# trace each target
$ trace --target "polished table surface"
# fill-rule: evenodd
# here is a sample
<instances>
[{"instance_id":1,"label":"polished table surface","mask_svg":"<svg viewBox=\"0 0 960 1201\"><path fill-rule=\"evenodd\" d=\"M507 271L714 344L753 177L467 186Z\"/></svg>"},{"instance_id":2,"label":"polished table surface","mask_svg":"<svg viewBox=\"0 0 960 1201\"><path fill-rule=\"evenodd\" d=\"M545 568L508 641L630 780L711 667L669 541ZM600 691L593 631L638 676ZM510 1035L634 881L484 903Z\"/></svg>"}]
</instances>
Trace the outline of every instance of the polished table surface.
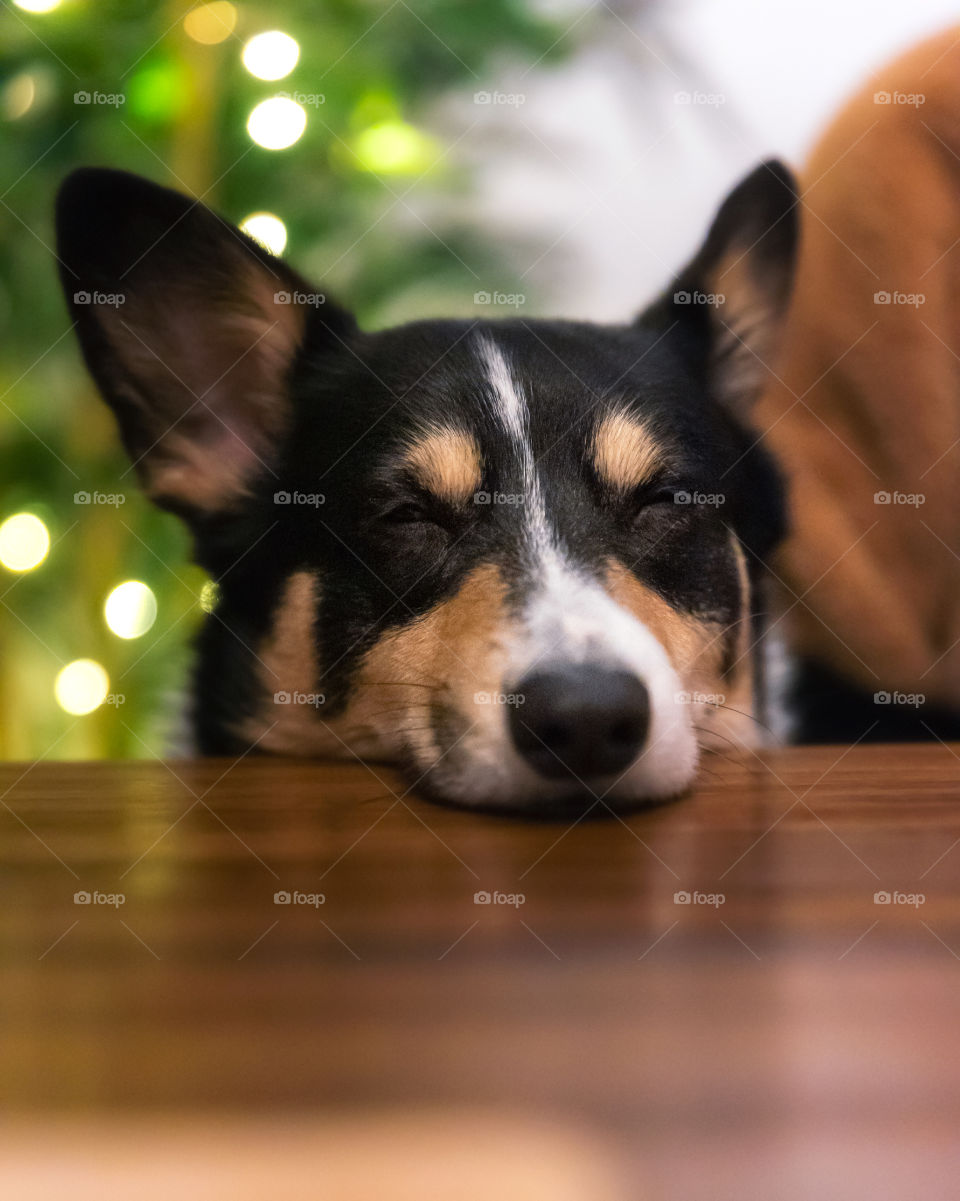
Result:
<instances>
[{"instance_id":1,"label":"polished table surface","mask_svg":"<svg viewBox=\"0 0 960 1201\"><path fill-rule=\"evenodd\" d=\"M465 1181L457 1196L488 1195L485 1172L506 1172L500 1196L695 1199L948 1198L960 1193L960 746L791 748L713 761L694 796L637 814L540 823L438 808L413 797L388 770L268 759L0 766L0 1133L0 1179L20 1179L18 1198L55 1194L55 1178L37 1183L55 1160L74 1198L84 1173L119 1171L117 1160L164 1165L177 1145L188 1162L251 1155L275 1184L303 1150L304 1130L350 1180L367 1179L367 1158L392 1165L379 1201L406 1195L400 1179L446 1148ZM331 1183L329 1189L289 1186L290 1196L372 1196ZM563 1187L547 1180L552 1162L563 1165Z\"/></svg>"}]
</instances>

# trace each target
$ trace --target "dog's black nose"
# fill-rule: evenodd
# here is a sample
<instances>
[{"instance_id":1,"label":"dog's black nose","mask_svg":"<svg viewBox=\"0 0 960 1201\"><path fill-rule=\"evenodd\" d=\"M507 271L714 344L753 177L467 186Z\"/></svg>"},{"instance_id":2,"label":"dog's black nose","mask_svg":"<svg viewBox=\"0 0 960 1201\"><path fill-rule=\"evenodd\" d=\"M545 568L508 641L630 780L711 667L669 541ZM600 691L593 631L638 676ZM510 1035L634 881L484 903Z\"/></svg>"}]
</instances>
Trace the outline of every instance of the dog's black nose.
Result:
<instances>
[{"instance_id":1,"label":"dog's black nose","mask_svg":"<svg viewBox=\"0 0 960 1201\"><path fill-rule=\"evenodd\" d=\"M510 709L510 732L516 749L541 775L553 778L606 775L624 770L641 751L649 729L649 694L644 684L632 673L583 665L571 665L530 674L516 686L515 693L524 700Z\"/></svg>"}]
</instances>

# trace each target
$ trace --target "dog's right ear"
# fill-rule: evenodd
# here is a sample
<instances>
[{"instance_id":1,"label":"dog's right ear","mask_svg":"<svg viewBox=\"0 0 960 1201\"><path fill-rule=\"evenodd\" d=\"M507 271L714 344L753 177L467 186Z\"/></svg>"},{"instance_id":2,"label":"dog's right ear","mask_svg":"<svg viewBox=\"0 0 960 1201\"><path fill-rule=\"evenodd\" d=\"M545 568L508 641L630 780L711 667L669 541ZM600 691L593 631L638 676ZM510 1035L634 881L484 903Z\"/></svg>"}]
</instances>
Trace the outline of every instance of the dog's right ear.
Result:
<instances>
[{"instance_id":1,"label":"dog's right ear","mask_svg":"<svg viewBox=\"0 0 960 1201\"><path fill-rule=\"evenodd\" d=\"M89 371L118 418L123 441L149 496L160 505L192 518L234 509L259 474L271 471L280 440L290 423L289 377L298 353L308 340L312 350L348 338L355 328L351 316L312 290L282 262L199 202L125 172L94 168L77 170L62 184L55 209L61 279Z\"/></svg>"},{"instance_id":2,"label":"dog's right ear","mask_svg":"<svg viewBox=\"0 0 960 1201\"><path fill-rule=\"evenodd\" d=\"M773 159L760 165L734 188L721 206L698 253L676 277L665 295L639 318L640 323L666 331L676 329L690 363L701 368L716 398L737 417L746 417L754 401L769 380L792 288L799 235L798 193L795 178L783 164Z\"/></svg>"}]
</instances>

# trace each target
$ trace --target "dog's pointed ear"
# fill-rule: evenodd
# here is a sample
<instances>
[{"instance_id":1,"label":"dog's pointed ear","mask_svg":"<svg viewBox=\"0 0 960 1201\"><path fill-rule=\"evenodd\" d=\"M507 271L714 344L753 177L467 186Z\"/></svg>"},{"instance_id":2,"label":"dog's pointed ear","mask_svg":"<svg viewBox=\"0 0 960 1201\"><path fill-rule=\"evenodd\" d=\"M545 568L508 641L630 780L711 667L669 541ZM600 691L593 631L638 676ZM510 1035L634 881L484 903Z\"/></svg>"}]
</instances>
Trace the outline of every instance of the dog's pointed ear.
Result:
<instances>
[{"instance_id":1,"label":"dog's pointed ear","mask_svg":"<svg viewBox=\"0 0 960 1201\"><path fill-rule=\"evenodd\" d=\"M55 210L61 279L88 368L118 420L124 444L150 497L160 505L192 518L234 509L259 473L268 472L290 419L289 378L300 349L350 336L353 318L310 288L284 264L201 203L133 175L108 169L85 168L71 174L60 189Z\"/></svg>"},{"instance_id":2,"label":"dog's pointed ear","mask_svg":"<svg viewBox=\"0 0 960 1201\"><path fill-rule=\"evenodd\" d=\"M779 332L792 289L798 239L798 197L794 175L781 163L773 159L760 165L734 188L720 208L699 251L677 277L669 290L639 320L664 329L678 327L682 335L685 352L692 355L706 372L712 391L734 412L743 416L769 379L778 345Z\"/></svg>"}]
</instances>

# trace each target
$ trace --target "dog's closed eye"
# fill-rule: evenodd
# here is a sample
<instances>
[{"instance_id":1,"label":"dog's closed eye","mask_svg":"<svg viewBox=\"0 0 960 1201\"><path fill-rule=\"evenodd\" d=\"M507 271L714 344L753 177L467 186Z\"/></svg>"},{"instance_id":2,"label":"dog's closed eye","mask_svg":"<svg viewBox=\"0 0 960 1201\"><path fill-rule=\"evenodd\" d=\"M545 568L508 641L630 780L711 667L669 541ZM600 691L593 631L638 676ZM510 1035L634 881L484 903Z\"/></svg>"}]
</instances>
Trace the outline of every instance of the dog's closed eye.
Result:
<instances>
[{"instance_id":1,"label":"dog's closed eye","mask_svg":"<svg viewBox=\"0 0 960 1201\"><path fill-rule=\"evenodd\" d=\"M664 506L674 506L677 502L677 496L683 491L683 485L665 482L656 482L652 484L642 486L634 491L630 498L630 505L634 518L641 518L647 511Z\"/></svg>"},{"instance_id":2,"label":"dog's closed eye","mask_svg":"<svg viewBox=\"0 0 960 1201\"><path fill-rule=\"evenodd\" d=\"M432 522L436 524L435 515L428 511L426 507L415 502L401 502L381 513L379 519L382 523L396 525L408 525Z\"/></svg>"}]
</instances>

